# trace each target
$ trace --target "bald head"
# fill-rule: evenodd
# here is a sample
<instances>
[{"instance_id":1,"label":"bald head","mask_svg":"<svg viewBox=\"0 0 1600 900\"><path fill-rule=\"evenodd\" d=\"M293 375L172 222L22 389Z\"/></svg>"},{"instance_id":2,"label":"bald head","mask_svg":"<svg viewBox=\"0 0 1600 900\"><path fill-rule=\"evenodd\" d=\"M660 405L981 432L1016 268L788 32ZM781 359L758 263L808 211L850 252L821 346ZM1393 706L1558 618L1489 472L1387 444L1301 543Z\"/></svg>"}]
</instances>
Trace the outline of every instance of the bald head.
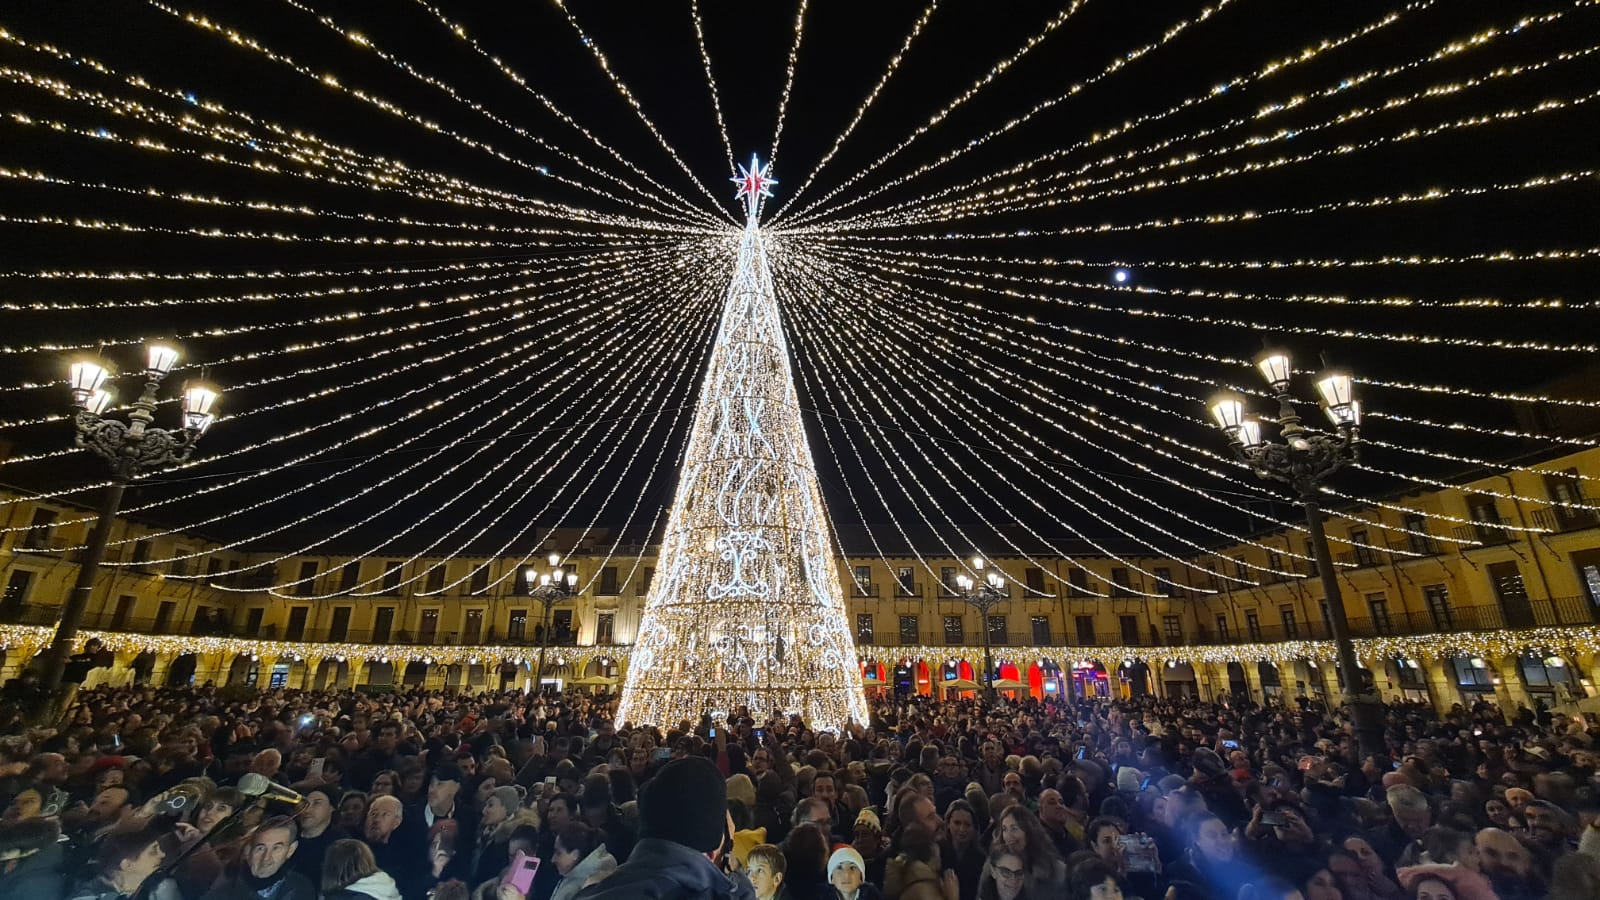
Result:
<instances>
[{"instance_id":1,"label":"bald head","mask_svg":"<svg viewBox=\"0 0 1600 900\"><path fill-rule=\"evenodd\" d=\"M1526 877L1530 868L1530 856L1523 844L1507 831L1493 827L1480 830L1475 837L1475 844L1480 854L1482 868L1485 873Z\"/></svg>"}]
</instances>

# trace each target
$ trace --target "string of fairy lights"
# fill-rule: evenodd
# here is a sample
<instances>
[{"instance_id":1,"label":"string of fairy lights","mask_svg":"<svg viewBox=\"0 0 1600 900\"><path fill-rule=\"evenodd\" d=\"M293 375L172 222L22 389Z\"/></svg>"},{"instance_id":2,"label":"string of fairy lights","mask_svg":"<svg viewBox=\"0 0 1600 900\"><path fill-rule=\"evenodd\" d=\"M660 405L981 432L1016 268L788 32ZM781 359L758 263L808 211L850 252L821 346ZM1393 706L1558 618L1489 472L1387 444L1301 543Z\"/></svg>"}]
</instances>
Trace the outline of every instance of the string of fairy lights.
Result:
<instances>
[{"instance_id":1,"label":"string of fairy lights","mask_svg":"<svg viewBox=\"0 0 1600 900\"><path fill-rule=\"evenodd\" d=\"M1394 566L1491 547L1496 534L1534 543L1558 527L1525 508L1594 517L1596 473L1569 460L1600 441L1570 424L1600 410L1600 398L1569 377L1600 352L1588 322L1599 247L1583 235L1507 225L1596 191L1600 169L1543 145L1593 112L1600 0L1554 0L1460 17L1442 0L1327 16L1327 32L1217 60L1123 107L1113 97L1258 16L1237 0L1204 0L1083 54L1076 43L1101 13L1085 0L1062 0L955 64L939 56L968 13L937 1L878 16L898 28L819 127L813 94L838 84L825 9L794 0L765 32L697 0L655 47L708 91L682 117L707 133L691 144L648 67L603 20L556 0L533 44L586 65L567 85L481 11L468 15L421 0L403 6L432 45L401 39L392 22L306 0L274 4L284 26L254 31L249 5L203 13L178 0L145 0L138 12L160 40L349 117L301 116L140 54L0 17L1 230L63 251L13 259L0 274L0 308L18 324L2 341L0 476L35 488L0 497L0 532L18 566L54 531L49 553L83 549L95 491L113 481L66 441L65 357L127 360L153 340L183 345L175 376L222 383L224 403L200 452L165 472L139 477L105 565L117 571L155 567L230 604L503 594L550 552L546 533L562 528L558 557L589 595L613 558L648 566L636 545L664 539L654 600L702 586L745 604L764 590L748 574L765 539L740 526L783 507L786 548L845 556L841 527L861 526L871 556L939 583L975 551L1018 561L1002 575L1014 600L1230 601L1286 580L1304 591L1315 557L1283 493L1253 478L1208 422L1201 401L1224 388L1270 410L1250 355L1261 337L1295 347L1294 378L1314 375L1317 350L1349 365L1361 395L1365 455L1323 491L1345 582L1369 559ZM830 721L855 716L858 705L782 683L785 650L816 672L839 664L838 642L814 629L846 628L838 576L806 560L771 571L810 592L815 622L784 615L704 626L647 610L636 663L679 680L660 648L680 644L726 699L746 675ZM203 652L463 662L515 653L495 646L408 648L204 638ZM1326 645L1295 642L1162 651L1178 661L1334 659ZM765 47L764 105L752 111L734 53L717 52L733 33ZM1364 641L1373 658L1437 657L1438 636ZM1462 144L1516 141L1525 151L1493 168L1460 163ZM1504 657L1521 638L1452 635L1459 651ZM1418 499L1457 486L1463 467L1498 476L1474 481L1470 504ZM1595 635L1540 634L1541 647L1594 652ZM781 479L733 451L765 448L791 467ZM34 630L0 625L0 645L39 646ZM745 168L734 135L757 134L764 156ZM935 659L972 649L906 645L898 656ZM680 508L721 482L726 507ZM732 173L746 208L738 217L721 187ZM748 431L730 439L728 411L742 403ZM1024 565L1054 582L1046 591L1019 578ZM27 520L28 504L62 507L48 520ZM1107 658L1149 658L1150 650L1109 648Z\"/></svg>"}]
</instances>

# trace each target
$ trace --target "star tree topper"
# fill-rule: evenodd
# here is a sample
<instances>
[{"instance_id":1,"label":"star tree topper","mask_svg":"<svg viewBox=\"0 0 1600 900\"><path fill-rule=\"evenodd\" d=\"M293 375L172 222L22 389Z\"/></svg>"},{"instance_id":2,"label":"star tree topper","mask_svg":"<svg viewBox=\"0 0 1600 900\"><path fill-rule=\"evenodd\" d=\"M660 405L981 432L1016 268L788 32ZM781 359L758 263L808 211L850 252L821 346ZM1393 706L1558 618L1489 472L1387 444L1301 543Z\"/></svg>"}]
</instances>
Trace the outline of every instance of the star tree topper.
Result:
<instances>
[{"instance_id":1,"label":"star tree topper","mask_svg":"<svg viewBox=\"0 0 1600 900\"><path fill-rule=\"evenodd\" d=\"M754 219L761 199L772 196L770 186L779 182L769 175L771 164L761 165L758 156L753 154L749 167L739 166L739 174L729 179L740 186L735 199L744 199L748 217Z\"/></svg>"}]
</instances>

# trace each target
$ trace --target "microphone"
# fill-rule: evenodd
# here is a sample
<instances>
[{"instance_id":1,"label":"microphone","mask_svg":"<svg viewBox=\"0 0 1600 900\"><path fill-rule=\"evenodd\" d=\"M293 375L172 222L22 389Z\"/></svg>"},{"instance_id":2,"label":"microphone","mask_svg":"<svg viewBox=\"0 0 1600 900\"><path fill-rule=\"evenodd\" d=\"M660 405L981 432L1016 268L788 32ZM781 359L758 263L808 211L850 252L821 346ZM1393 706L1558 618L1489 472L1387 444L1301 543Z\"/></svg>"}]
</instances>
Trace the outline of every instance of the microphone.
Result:
<instances>
[{"instance_id":1,"label":"microphone","mask_svg":"<svg viewBox=\"0 0 1600 900\"><path fill-rule=\"evenodd\" d=\"M254 799L258 798L267 801L281 802L297 806L305 801L303 796L289 788L275 783L259 773L247 773L241 776L237 784L237 789L247 797Z\"/></svg>"}]
</instances>

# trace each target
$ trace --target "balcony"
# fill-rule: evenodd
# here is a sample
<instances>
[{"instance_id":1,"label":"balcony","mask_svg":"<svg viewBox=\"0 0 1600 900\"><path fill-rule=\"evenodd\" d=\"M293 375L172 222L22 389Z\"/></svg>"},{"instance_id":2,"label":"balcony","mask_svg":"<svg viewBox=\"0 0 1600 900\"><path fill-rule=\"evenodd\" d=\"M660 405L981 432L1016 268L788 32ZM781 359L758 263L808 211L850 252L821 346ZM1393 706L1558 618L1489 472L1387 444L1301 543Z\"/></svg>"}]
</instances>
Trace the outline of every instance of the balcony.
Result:
<instances>
[{"instance_id":1,"label":"balcony","mask_svg":"<svg viewBox=\"0 0 1600 900\"><path fill-rule=\"evenodd\" d=\"M916 582L902 582L896 581L894 595L897 598L910 598L921 599L923 596L921 584Z\"/></svg>"},{"instance_id":2,"label":"balcony","mask_svg":"<svg viewBox=\"0 0 1600 900\"><path fill-rule=\"evenodd\" d=\"M1554 505L1535 509L1531 514L1531 522L1535 527L1555 532L1576 531L1600 525L1600 517L1594 510L1566 505ZM1587 499L1578 502L1587 503Z\"/></svg>"},{"instance_id":3,"label":"balcony","mask_svg":"<svg viewBox=\"0 0 1600 900\"><path fill-rule=\"evenodd\" d=\"M1413 534L1407 534L1396 537L1392 537L1387 540L1388 547L1403 557L1407 554L1437 555L1440 551L1438 544L1431 535Z\"/></svg>"},{"instance_id":4,"label":"balcony","mask_svg":"<svg viewBox=\"0 0 1600 900\"><path fill-rule=\"evenodd\" d=\"M1512 542L1512 533L1506 529L1489 523L1497 523L1501 526L1511 524L1504 516L1484 517L1481 524L1455 526L1453 530L1454 537L1459 541L1468 542L1478 542L1486 546L1506 544ZM1471 547L1464 547L1461 549L1471 549Z\"/></svg>"},{"instance_id":5,"label":"balcony","mask_svg":"<svg viewBox=\"0 0 1600 900\"><path fill-rule=\"evenodd\" d=\"M875 583L852 582L851 587L851 597L861 599L876 599L879 595L879 585Z\"/></svg>"}]
</instances>

